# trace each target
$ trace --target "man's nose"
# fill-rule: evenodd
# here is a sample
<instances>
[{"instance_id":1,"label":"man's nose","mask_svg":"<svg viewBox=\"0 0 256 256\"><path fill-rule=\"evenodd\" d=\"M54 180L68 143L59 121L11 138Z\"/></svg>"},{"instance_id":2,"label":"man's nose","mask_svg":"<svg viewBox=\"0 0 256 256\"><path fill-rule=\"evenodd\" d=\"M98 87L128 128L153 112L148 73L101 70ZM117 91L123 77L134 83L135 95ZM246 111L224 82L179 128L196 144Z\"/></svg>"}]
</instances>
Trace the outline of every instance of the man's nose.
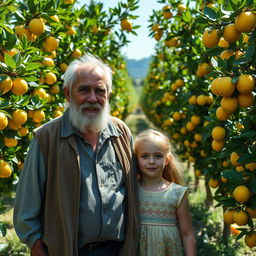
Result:
<instances>
[{"instance_id":1,"label":"man's nose","mask_svg":"<svg viewBox=\"0 0 256 256\"><path fill-rule=\"evenodd\" d=\"M91 90L88 96L87 101L91 103L93 103L97 102L97 99L96 94L94 90Z\"/></svg>"}]
</instances>

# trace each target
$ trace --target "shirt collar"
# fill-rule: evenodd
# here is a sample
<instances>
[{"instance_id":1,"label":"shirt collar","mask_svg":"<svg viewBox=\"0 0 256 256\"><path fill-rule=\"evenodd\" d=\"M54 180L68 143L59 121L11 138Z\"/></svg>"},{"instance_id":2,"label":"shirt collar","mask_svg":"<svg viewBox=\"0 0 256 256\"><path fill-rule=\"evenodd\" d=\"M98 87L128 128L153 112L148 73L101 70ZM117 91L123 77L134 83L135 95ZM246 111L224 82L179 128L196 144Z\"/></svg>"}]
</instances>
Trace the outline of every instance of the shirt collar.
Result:
<instances>
[{"instance_id":1,"label":"shirt collar","mask_svg":"<svg viewBox=\"0 0 256 256\"><path fill-rule=\"evenodd\" d=\"M66 109L66 110L62 117L61 132L61 137L68 137L74 134L76 134L80 132L74 127L69 119L69 109ZM114 136L117 137L121 135L122 133L123 132L119 129L117 127L112 121L110 118L107 125L102 131L101 134L102 135L106 138Z\"/></svg>"}]
</instances>

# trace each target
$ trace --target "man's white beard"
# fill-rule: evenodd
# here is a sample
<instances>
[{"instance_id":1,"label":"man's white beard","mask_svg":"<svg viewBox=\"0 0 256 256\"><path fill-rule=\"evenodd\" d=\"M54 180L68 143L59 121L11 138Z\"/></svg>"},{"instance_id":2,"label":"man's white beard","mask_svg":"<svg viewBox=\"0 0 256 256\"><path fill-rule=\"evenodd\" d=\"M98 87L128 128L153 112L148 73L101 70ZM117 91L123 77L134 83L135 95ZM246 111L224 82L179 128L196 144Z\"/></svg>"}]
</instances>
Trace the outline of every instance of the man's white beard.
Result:
<instances>
[{"instance_id":1,"label":"man's white beard","mask_svg":"<svg viewBox=\"0 0 256 256\"><path fill-rule=\"evenodd\" d=\"M110 108L108 100L103 107L99 104L93 104L87 103L87 102L80 106L78 107L71 99L69 106L70 111L69 114L69 118L71 122L79 131L84 132L89 130L92 131L100 131L106 127L109 119ZM87 107L94 107L100 109L100 111L97 115L93 116L89 116L83 113L83 109Z\"/></svg>"}]
</instances>

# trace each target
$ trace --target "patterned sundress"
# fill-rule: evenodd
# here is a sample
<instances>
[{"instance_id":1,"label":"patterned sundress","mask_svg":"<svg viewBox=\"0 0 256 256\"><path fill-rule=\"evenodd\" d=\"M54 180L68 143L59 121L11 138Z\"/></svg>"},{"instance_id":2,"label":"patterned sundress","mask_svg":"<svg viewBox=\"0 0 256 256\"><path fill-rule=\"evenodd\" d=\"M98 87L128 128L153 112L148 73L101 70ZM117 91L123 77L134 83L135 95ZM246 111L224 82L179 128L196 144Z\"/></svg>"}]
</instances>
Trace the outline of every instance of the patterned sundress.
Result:
<instances>
[{"instance_id":1,"label":"patterned sundress","mask_svg":"<svg viewBox=\"0 0 256 256\"><path fill-rule=\"evenodd\" d=\"M141 233L140 236L140 256L182 256L183 254L181 240L176 218L176 210L180 203L188 187L181 186L173 182L165 189L158 192L144 190L140 185L139 188L140 214Z\"/></svg>"}]
</instances>

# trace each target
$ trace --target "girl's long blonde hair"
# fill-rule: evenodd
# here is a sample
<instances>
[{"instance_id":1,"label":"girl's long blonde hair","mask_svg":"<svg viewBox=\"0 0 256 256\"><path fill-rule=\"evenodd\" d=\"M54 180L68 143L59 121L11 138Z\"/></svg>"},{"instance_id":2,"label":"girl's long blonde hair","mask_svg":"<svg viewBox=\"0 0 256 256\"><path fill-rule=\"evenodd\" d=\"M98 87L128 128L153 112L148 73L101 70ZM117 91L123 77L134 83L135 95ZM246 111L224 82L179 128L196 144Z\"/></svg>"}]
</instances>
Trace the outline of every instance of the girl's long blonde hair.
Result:
<instances>
[{"instance_id":1,"label":"girl's long blonde hair","mask_svg":"<svg viewBox=\"0 0 256 256\"><path fill-rule=\"evenodd\" d=\"M162 133L158 131L152 129L148 129L148 130L143 131L137 136L135 140L134 149L136 157L137 158L138 153L138 149L140 145L143 145L143 142L152 141L155 143L158 143L166 154L167 159L169 160L163 171L163 178L169 181L170 182L174 182L178 184L184 185L184 179L182 173L182 171L181 162L173 151L173 148L168 137Z\"/></svg>"}]
</instances>

